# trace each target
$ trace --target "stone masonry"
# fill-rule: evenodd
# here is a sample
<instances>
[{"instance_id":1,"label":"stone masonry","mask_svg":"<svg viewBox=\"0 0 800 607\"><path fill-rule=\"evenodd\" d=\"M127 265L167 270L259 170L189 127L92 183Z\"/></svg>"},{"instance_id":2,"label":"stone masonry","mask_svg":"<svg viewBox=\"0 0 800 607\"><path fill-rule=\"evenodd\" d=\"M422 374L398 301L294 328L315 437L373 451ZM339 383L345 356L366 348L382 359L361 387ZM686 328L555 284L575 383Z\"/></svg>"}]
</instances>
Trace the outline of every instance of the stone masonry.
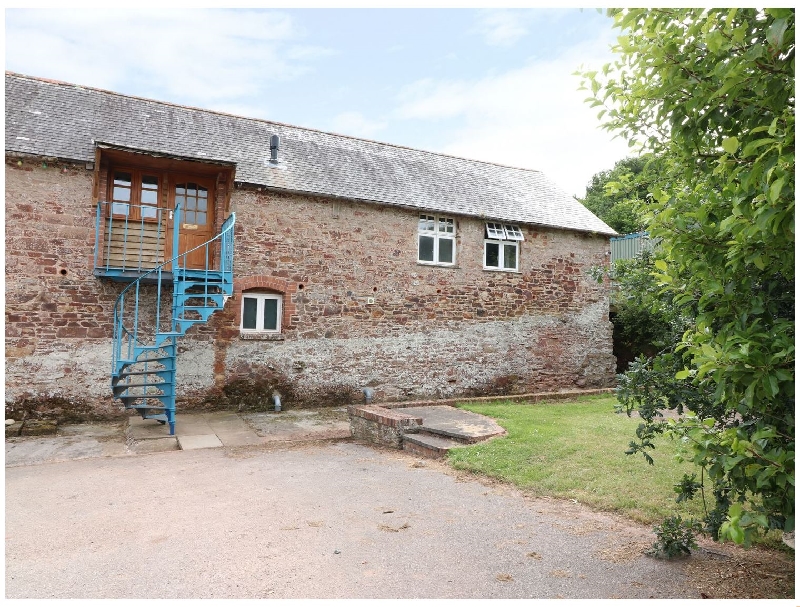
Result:
<instances>
[{"instance_id":1,"label":"stone masonry","mask_svg":"<svg viewBox=\"0 0 800 607\"><path fill-rule=\"evenodd\" d=\"M179 393L184 406L200 403L235 380L253 380L265 374L278 374L289 386L319 391L373 387L377 401L549 391L610 386L614 377L607 285L590 277L589 269L608 264L608 237L522 224L519 273L483 270L484 223L480 218L456 216L456 268L417 264L417 211L370 203L285 193L241 186L232 191L231 208L237 215L234 271L236 292L206 325L195 325L182 340L178 364ZM93 171L85 166L48 160L6 156L6 407L24 399L64 398L102 417L120 410L111 402L109 386L113 304L124 285L93 277L94 222ZM282 334L254 338L239 334L241 293L250 289L283 294Z\"/></svg>"}]
</instances>

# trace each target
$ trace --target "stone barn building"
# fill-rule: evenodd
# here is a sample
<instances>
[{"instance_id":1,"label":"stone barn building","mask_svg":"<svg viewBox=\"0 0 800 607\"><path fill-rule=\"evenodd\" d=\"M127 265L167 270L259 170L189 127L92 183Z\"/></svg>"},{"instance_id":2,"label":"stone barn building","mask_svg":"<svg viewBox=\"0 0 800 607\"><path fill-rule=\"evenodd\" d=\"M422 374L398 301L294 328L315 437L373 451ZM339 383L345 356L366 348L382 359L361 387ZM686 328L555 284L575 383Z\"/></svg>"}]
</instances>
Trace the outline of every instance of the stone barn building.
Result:
<instances>
[{"instance_id":1,"label":"stone barn building","mask_svg":"<svg viewBox=\"0 0 800 607\"><path fill-rule=\"evenodd\" d=\"M81 86L6 73L6 410L13 417L23 408L67 420L118 416L125 406L170 423L170 407L265 406L276 391L286 407L351 402L368 387L377 402L536 392L611 386L614 378L608 284L593 279L589 270L609 263L609 239L615 232L539 172L427 152L389 144L149 100Z\"/></svg>"}]
</instances>

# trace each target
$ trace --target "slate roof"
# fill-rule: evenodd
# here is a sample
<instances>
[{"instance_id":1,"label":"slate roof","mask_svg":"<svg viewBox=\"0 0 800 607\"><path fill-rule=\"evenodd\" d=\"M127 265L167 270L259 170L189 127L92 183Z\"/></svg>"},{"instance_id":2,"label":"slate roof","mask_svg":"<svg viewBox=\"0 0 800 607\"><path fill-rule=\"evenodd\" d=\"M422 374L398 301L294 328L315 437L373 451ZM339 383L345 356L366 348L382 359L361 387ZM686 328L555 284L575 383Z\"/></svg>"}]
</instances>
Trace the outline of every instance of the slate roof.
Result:
<instances>
[{"instance_id":1,"label":"slate roof","mask_svg":"<svg viewBox=\"0 0 800 607\"><path fill-rule=\"evenodd\" d=\"M6 151L93 162L97 142L171 156L235 163L236 181L283 190L346 198L435 212L612 235L614 231L540 172L450 156L267 121L236 116L145 99L6 72ZM269 138L276 134L281 137L278 168L269 163Z\"/></svg>"}]
</instances>

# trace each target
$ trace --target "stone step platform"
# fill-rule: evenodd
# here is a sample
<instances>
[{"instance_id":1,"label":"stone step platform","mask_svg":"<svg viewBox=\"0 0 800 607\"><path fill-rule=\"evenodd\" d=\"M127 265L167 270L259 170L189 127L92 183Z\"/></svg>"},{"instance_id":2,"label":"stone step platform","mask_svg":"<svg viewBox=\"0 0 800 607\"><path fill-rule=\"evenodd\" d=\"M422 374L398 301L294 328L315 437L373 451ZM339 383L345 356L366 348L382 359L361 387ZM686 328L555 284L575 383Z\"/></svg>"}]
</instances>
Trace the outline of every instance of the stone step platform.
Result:
<instances>
[{"instance_id":1,"label":"stone step platform","mask_svg":"<svg viewBox=\"0 0 800 607\"><path fill-rule=\"evenodd\" d=\"M482 415L445 405L438 406L406 407L399 410L407 415L422 418L422 422L419 431L451 438L462 443L473 443L482 441L495 436L505 434L505 430L493 420Z\"/></svg>"},{"instance_id":2,"label":"stone step platform","mask_svg":"<svg viewBox=\"0 0 800 607\"><path fill-rule=\"evenodd\" d=\"M493 437L505 434L505 430L493 420L487 417L446 405L430 405L406 407L401 404L352 406L348 407L352 436L359 440L407 451L426 457L443 457L450 448L483 441Z\"/></svg>"},{"instance_id":3,"label":"stone step platform","mask_svg":"<svg viewBox=\"0 0 800 607\"><path fill-rule=\"evenodd\" d=\"M403 450L419 456L431 458L440 458L445 456L450 449L455 447L464 446L465 443L454 439L424 432L405 434L403 438Z\"/></svg>"}]
</instances>

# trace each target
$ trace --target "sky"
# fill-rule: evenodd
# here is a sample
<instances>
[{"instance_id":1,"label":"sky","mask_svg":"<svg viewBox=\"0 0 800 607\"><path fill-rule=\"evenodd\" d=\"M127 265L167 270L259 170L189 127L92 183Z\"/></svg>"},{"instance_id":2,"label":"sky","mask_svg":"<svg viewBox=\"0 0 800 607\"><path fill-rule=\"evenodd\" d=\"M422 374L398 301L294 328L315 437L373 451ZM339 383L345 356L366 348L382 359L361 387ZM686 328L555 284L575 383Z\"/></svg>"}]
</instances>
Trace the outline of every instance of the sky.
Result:
<instances>
[{"instance_id":1,"label":"sky","mask_svg":"<svg viewBox=\"0 0 800 607\"><path fill-rule=\"evenodd\" d=\"M610 48L617 36L610 19L596 9L242 9L163 9L119 10L5 9L5 70L163 101L273 121L463 157L542 171L571 195L582 197L592 176L630 154L627 143L600 128L596 110L584 102L587 93L579 90L578 69L596 69L613 60Z\"/></svg>"}]
</instances>

